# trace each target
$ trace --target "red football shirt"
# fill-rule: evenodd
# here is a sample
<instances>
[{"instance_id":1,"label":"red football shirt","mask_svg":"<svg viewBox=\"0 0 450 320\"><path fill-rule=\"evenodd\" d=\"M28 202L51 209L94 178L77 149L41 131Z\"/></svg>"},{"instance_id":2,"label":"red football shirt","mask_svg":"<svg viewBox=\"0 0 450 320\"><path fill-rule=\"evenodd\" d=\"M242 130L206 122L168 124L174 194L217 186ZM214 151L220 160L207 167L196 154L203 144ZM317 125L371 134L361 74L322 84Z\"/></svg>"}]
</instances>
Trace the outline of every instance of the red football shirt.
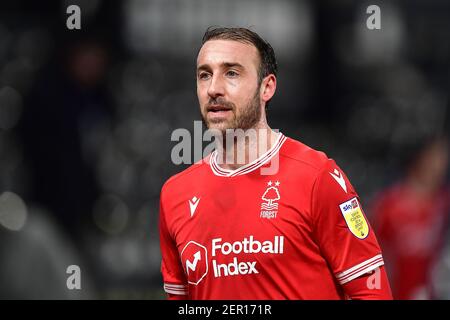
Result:
<instances>
[{"instance_id":1,"label":"red football shirt","mask_svg":"<svg viewBox=\"0 0 450 320\"><path fill-rule=\"evenodd\" d=\"M341 286L384 264L380 248L362 209L358 196L342 170L323 153L313 149L280 133L277 141L269 151L255 161L236 170L224 170L218 164L216 151L202 161L169 179L162 188L160 206L160 234L164 288L167 293L173 295L185 295L190 299L342 299L346 297Z\"/></svg>"},{"instance_id":2,"label":"red football shirt","mask_svg":"<svg viewBox=\"0 0 450 320\"><path fill-rule=\"evenodd\" d=\"M450 194L446 187L432 195L425 196L418 194L406 183L398 183L381 193L374 202L373 209L376 230L380 241L389 259L387 265L392 282L393 295L397 299L430 299L434 298L432 282L432 271L441 256L445 240L446 229L448 224L448 214L450 207Z\"/></svg>"}]
</instances>

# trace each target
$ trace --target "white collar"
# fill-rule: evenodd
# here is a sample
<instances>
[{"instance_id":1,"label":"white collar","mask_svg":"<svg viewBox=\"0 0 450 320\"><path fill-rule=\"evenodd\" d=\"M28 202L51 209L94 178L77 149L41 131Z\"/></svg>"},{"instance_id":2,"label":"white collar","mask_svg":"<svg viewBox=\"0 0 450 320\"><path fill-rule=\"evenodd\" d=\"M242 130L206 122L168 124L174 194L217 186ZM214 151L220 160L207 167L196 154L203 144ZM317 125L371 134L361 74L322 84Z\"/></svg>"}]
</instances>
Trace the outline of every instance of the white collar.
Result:
<instances>
[{"instance_id":1,"label":"white collar","mask_svg":"<svg viewBox=\"0 0 450 320\"><path fill-rule=\"evenodd\" d=\"M287 138L280 132L278 136L276 141L271 148L258 158L250 163L238 168L234 170L226 169L220 167L217 162L218 153L216 149L211 153L210 160L210 166L214 174L218 176L227 177L231 177L248 173L253 171L257 169L262 166L273 158L277 153Z\"/></svg>"}]
</instances>

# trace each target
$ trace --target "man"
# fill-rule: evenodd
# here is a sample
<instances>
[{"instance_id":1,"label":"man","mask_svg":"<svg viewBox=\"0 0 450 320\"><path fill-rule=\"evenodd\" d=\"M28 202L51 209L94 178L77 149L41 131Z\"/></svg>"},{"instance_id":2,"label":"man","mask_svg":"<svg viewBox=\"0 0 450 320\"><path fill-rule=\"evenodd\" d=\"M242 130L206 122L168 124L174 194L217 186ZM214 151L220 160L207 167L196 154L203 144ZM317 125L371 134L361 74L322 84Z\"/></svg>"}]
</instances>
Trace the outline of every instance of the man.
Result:
<instances>
[{"instance_id":1,"label":"man","mask_svg":"<svg viewBox=\"0 0 450 320\"><path fill-rule=\"evenodd\" d=\"M444 135L437 135L426 139L414 149L405 166L405 174L400 180L379 193L372 205L374 224L380 241L388 258L386 265L390 275L393 295L396 299L409 299L413 300L434 299L438 298L433 285L434 270L442 255L448 229L448 217L450 210L450 191L445 181L447 174L449 161L448 156L448 138Z\"/></svg>"},{"instance_id":2,"label":"man","mask_svg":"<svg viewBox=\"0 0 450 320\"><path fill-rule=\"evenodd\" d=\"M276 90L277 65L272 47L255 33L244 28L214 28L206 31L197 59L197 91L202 117L207 126L216 133L216 150L203 160L168 180L162 188L160 207L160 234L164 288L170 299L345 299L391 299L391 294L379 245L364 215L359 198L347 178L335 163L324 154L272 130L267 124L265 109ZM228 138L237 128L258 134Z\"/></svg>"}]
</instances>

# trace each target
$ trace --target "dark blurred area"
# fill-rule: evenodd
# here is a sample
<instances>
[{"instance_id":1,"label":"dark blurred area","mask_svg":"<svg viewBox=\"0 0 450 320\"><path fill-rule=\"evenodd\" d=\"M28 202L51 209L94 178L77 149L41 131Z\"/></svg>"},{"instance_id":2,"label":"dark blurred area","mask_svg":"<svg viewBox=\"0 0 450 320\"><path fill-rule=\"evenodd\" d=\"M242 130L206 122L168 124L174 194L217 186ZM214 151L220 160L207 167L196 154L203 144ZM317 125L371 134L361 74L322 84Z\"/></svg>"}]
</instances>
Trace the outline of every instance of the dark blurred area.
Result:
<instances>
[{"instance_id":1,"label":"dark blurred area","mask_svg":"<svg viewBox=\"0 0 450 320\"><path fill-rule=\"evenodd\" d=\"M213 1L209 0L45 1L36 2L16 0L0 2L0 299L163 299L157 224L160 188L166 179L185 168L171 163L171 132L178 128L194 129L193 120L201 120L196 96L195 69L196 56L204 31L211 25L250 27L271 43L277 56L279 68L278 87L268 114L271 127L326 153L346 172L359 194L386 254L387 271L398 299L450 299L450 236L448 232L449 199L448 184L450 33L450 2L443 0L366 1L248 0ZM82 273L82 290L69 290L66 285L68 265L79 265ZM368 30L366 8L373 3L381 7L381 30ZM73 3L81 8L81 30L68 30L66 8ZM410 249L410 255L400 254L405 247Z\"/></svg>"}]
</instances>

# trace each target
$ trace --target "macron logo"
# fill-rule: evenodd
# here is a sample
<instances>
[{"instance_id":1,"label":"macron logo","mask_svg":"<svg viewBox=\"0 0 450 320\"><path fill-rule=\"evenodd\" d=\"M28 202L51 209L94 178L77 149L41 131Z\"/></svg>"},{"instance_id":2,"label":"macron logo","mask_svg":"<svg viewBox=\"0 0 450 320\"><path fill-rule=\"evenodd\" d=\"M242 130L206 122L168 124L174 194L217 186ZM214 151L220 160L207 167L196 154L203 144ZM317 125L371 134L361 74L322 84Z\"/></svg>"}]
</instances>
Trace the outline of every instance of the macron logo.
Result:
<instances>
[{"instance_id":1,"label":"macron logo","mask_svg":"<svg viewBox=\"0 0 450 320\"><path fill-rule=\"evenodd\" d=\"M201 253L202 252L198 251L193 255L194 257L193 263L192 261L186 260L186 269L188 274L189 274L189 270L195 271L198 261L202 260L201 259Z\"/></svg>"},{"instance_id":2,"label":"macron logo","mask_svg":"<svg viewBox=\"0 0 450 320\"><path fill-rule=\"evenodd\" d=\"M193 216L200 201L200 198L198 198L194 196L191 200L189 200L190 209L190 213L191 217Z\"/></svg>"},{"instance_id":3,"label":"macron logo","mask_svg":"<svg viewBox=\"0 0 450 320\"><path fill-rule=\"evenodd\" d=\"M334 173L329 172L331 173L330 174L338 183L347 194L347 187L344 178L340 172L336 169L335 168Z\"/></svg>"}]
</instances>

